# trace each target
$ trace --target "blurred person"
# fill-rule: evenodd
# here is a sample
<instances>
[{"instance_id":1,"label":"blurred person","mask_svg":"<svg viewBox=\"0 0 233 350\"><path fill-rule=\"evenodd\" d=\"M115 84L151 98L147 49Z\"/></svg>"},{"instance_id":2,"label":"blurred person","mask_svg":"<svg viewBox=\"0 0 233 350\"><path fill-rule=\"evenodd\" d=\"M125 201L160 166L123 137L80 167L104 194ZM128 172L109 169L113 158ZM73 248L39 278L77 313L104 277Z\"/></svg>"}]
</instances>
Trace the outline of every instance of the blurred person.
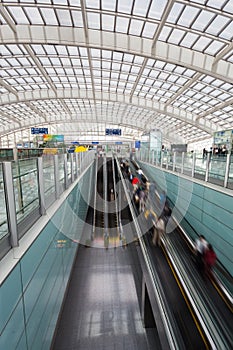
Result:
<instances>
[{"instance_id":1,"label":"blurred person","mask_svg":"<svg viewBox=\"0 0 233 350\"><path fill-rule=\"evenodd\" d=\"M205 275L210 278L212 277L212 269L215 264L217 258L216 254L213 249L212 245L209 243L206 250L204 254L204 263Z\"/></svg>"},{"instance_id":2,"label":"blurred person","mask_svg":"<svg viewBox=\"0 0 233 350\"><path fill-rule=\"evenodd\" d=\"M159 247L161 244L161 238L165 232L165 224L163 218L160 216L155 224L155 221L154 224L154 229L152 242L156 247L157 243Z\"/></svg>"},{"instance_id":3,"label":"blurred person","mask_svg":"<svg viewBox=\"0 0 233 350\"><path fill-rule=\"evenodd\" d=\"M135 194L137 190L140 182L138 178L135 176L134 178L133 176L132 182L131 182L133 186L133 191Z\"/></svg>"},{"instance_id":4,"label":"blurred person","mask_svg":"<svg viewBox=\"0 0 233 350\"><path fill-rule=\"evenodd\" d=\"M196 261L197 266L200 272L203 273L204 271L204 255L207 248L207 244L208 244L203 235L200 235L197 239L195 243Z\"/></svg>"}]
</instances>

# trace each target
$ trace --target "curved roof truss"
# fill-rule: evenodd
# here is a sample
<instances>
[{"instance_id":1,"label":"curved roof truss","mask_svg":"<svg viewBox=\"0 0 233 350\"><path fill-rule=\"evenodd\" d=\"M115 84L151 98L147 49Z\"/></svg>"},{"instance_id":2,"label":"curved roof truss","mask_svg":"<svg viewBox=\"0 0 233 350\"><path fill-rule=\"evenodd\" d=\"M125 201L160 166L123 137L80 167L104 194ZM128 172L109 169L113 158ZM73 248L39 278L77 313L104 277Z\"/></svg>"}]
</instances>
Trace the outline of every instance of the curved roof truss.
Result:
<instances>
[{"instance_id":1,"label":"curved roof truss","mask_svg":"<svg viewBox=\"0 0 233 350\"><path fill-rule=\"evenodd\" d=\"M158 127L168 139L174 133L187 143L210 137L214 131L225 129L233 129L233 45L232 41L233 25L233 9L231 0L194 0L189 2L181 0L160 0L158 5L158 0L79 0L61 0L15 1L11 0L0 2L0 34L2 61L0 108L0 138L7 136L34 126L48 125L52 133L52 126L59 125L59 131L65 130L64 123L71 125L70 134L79 133L79 124L89 133L94 124L109 126L116 125L135 138L135 122L138 129L137 138L142 133ZM96 127L100 136L104 132L103 128Z\"/></svg>"}]
</instances>

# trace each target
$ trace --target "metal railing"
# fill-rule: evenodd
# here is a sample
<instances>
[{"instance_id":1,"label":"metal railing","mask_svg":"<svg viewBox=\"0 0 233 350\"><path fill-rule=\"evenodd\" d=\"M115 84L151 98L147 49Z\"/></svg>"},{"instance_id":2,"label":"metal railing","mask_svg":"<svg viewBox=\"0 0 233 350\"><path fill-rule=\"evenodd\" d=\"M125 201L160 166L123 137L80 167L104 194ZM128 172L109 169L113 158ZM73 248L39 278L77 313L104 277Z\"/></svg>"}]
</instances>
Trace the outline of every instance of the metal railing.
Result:
<instances>
[{"instance_id":1,"label":"metal railing","mask_svg":"<svg viewBox=\"0 0 233 350\"><path fill-rule=\"evenodd\" d=\"M138 159L168 170L186 175L200 180L218 185L226 188L233 189L233 155L229 154L225 156L214 156L210 153L207 154L207 156L203 157L202 154L193 152L187 152L183 153L166 151L158 151L143 149L138 151L136 155Z\"/></svg>"}]
</instances>

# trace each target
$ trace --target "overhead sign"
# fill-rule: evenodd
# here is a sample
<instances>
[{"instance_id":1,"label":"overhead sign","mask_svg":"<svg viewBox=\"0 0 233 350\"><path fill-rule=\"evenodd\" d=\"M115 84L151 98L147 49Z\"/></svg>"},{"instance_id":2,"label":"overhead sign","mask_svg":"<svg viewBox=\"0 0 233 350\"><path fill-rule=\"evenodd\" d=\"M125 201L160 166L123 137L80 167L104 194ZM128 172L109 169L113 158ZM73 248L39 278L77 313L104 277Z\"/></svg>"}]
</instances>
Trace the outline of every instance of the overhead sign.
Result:
<instances>
[{"instance_id":1,"label":"overhead sign","mask_svg":"<svg viewBox=\"0 0 233 350\"><path fill-rule=\"evenodd\" d=\"M121 137L121 129L108 129L108 127L105 131L105 135L107 136L112 135L118 135L119 136L120 135Z\"/></svg>"},{"instance_id":2,"label":"overhead sign","mask_svg":"<svg viewBox=\"0 0 233 350\"><path fill-rule=\"evenodd\" d=\"M48 134L48 128L31 128L31 134Z\"/></svg>"},{"instance_id":3,"label":"overhead sign","mask_svg":"<svg viewBox=\"0 0 233 350\"><path fill-rule=\"evenodd\" d=\"M135 148L140 149L141 142L138 140L139 141L135 141Z\"/></svg>"}]
</instances>

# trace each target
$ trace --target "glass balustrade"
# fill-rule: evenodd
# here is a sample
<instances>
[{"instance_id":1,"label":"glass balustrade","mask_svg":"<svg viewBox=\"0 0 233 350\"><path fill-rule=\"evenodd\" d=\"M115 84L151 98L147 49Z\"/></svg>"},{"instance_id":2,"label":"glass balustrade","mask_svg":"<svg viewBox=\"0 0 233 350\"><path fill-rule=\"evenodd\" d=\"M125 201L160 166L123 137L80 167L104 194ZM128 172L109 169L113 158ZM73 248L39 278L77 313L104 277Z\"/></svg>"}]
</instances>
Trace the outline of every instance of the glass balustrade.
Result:
<instances>
[{"instance_id":1,"label":"glass balustrade","mask_svg":"<svg viewBox=\"0 0 233 350\"><path fill-rule=\"evenodd\" d=\"M198 153L191 152L181 153L165 151L161 152L149 151L145 149L141 149L136 155L138 159L160 167L169 170L189 176L200 180L231 189L233 189L233 155L221 156L214 156L210 153L205 157L203 158L202 154Z\"/></svg>"}]
</instances>

